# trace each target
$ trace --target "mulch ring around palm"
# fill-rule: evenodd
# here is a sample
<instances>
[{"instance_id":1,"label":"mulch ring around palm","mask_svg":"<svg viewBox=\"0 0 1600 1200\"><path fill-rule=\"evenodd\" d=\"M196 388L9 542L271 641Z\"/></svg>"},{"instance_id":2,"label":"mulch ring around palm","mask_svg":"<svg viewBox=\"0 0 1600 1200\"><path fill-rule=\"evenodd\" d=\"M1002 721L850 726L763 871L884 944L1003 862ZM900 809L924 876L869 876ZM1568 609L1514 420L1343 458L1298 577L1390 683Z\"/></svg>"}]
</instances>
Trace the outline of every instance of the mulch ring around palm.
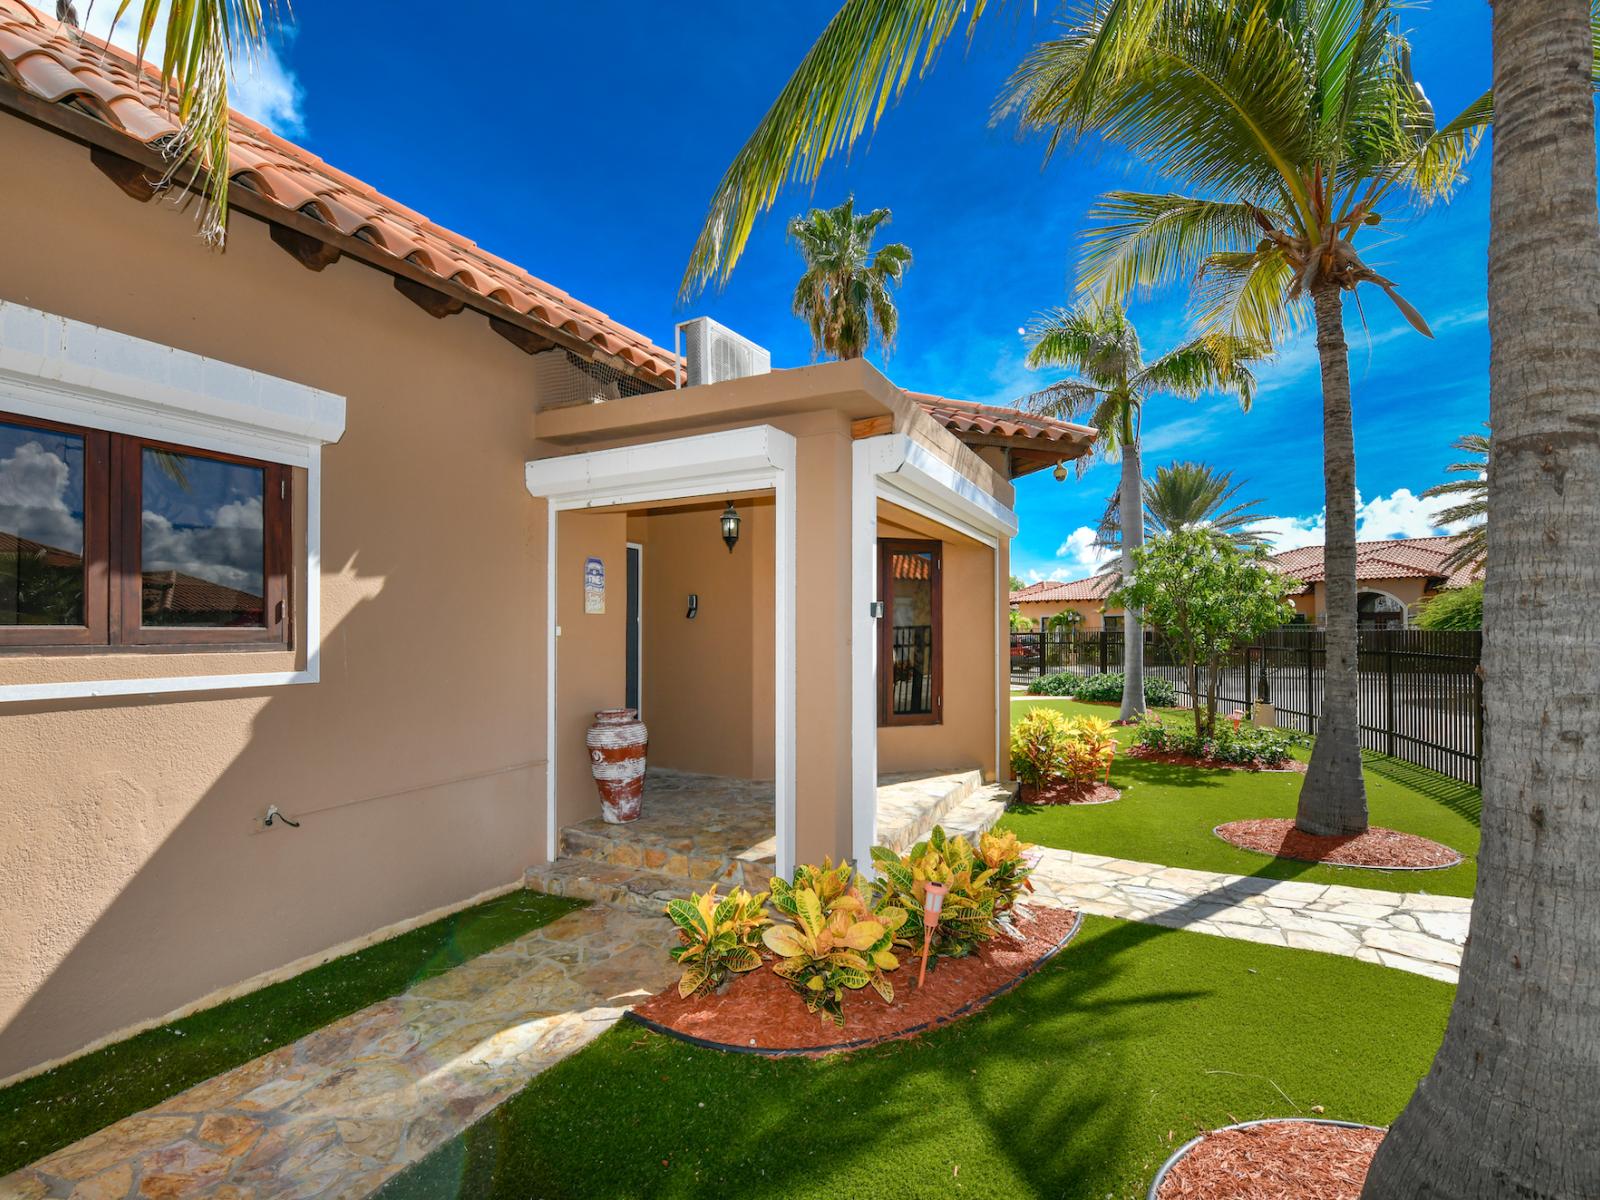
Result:
<instances>
[{"instance_id":1,"label":"mulch ring around palm","mask_svg":"<svg viewBox=\"0 0 1600 1200\"><path fill-rule=\"evenodd\" d=\"M1306 773L1308 764L1291 758L1277 767L1267 767L1257 763L1231 763L1169 751L1153 751L1141 746L1133 746L1125 752L1127 757L1140 761L1201 768L1261 772Z\"/></svg>"},{"instance_id":2,"label":"mulch ring around palm","mask_svg":"<svg viewBox=\"0 0 1600 1200\"><path fill-rule=\"evenodd\" d=\"M1373 1127L1304 1119L1285 1119L1246 1123L1210 1132L1182 1147L1161 1169L1149 1191L1149 1200L1342 1200L1358 1200L1373 1157L1387 1131Z\"/></svg>"},{"instance_id":3,"label":"mulch ring around palm","mask_svg":"<svg viewBox=\"0 0 1600 1200\"><path fill-rule=\"evenodd\" d=\"M1018 922L1019 939L998 935L968 958L931 959L924 987L915 987L920 959L908 951L897 950L902 965L887 976L894 986L894 1003L886 1003L871 987L848 992L844 1005L845 1025L842 1029L808 1010L791 986L771 970L770 955L764 954L761 968L734 976L724 991L682 998L673 985L629 1011L629 1018L655 1031L704 1047L771 1056L820 1055L856 1049L918 1034L973 1013L1012 988L1065 947L1077 933L1081 917L1074 911L1034 904Z\"/></svg>"},{"instance_id":4,"label":"mulch ring around palm","mask_svg":"<svg viewBox=\"0 0 1600 1200\"><path fill-rule=\"evenodd\" d=\"M1394 870L1432 870L1452 867L1464 861L1460 852L1424 837L1376 826L1355 837L1317 836L1298 831L1292 819L1253 819L1226 823L1215 827L1214 834L1236 847L1282 858L1328 865Z\"/></svg>"},{"instance_id":5,"label":"mulch ring around palm","mask_svg":"<svg viewBox=\"0 0 1600 1200\"><path fill-rule=\"evenodd\" d=\"M1074 781L1062 780L1043 787L1025 784L1019 788L1018 801L1030 805L1089 805L1110 803L1121 798L1120 790L1103 781Z\"/></svg>"}]
</instances>

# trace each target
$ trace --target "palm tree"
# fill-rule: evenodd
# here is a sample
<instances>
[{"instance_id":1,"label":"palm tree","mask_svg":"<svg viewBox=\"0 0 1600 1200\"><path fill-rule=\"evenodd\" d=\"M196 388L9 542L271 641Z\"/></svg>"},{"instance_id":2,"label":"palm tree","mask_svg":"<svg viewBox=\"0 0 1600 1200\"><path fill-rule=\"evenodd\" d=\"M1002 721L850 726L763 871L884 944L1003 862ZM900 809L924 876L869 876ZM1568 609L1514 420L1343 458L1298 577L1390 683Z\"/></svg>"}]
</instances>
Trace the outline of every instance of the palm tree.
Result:
<instances>
[{"instance_id":1,"label":"palm tree","mask_svg":"<svg viewBox=\"0 0 1600 1200\"><path fill-rule=\"evenodd\" d=\"M1600 892L1592 865L1600 828L1594 781L1600 777L1600 701L1593 678L1600 637L1590 609L1600 574L1600 215L1596 200L1596 122L1589 80L1594 46L1589 0L1496 0L1493 9L1496 123L1488 273L1491 420L1495 446L1490 484L1484 654L1485 755L1478 885L1450 1021L1437 1059L1379 1149L1362 1194L1367 1200L1482 1199L1514 1196L1566 1200L1600 1196L1600 1044L1595 1023L1600 1000Z\"/></svg>"},{"instance_id":2,"label":"palm tree","mask_svg":"<svg viewBox=\"0 0 1600 1200\"><path fill-rule=\"evenodd\" d=\"M1442 525L1472 522L1460 535L1455 547L1442 564L1448 568L1477 567L1483 563L1487 550L1488 481L1487 477L1490 454L1490 434L1465 434L1452 443L1453 448L1474 460L1451 464L1446 472L1469 476L1433 486L1422 493L1422 498L1463 497L1437 514L1437 522Z\"/></svg>"},{"instance_id":3,"label":"palm tree","mask_svg":"<svg viewBox=\"0 0 1600 1200\"><path fill-rule=\"evenodd\" d=\"M1253 395L1254 379L1249 366L1268 352L1262 344L1228 334L1208 334L1191 341L1146 364L1136 329L1120 305L1089 300L1073 308L1055 310L1034 323L1028 366L1054 365L1073 369L1078 375L1025 398L1024 406L1040 414L1071 419L1085 416L1096 430L1106 456L1121 455L1120 506L1126 512L1139 512L1143 484L1139 445L1144 404L1155 394L1164 393L1192 398L1211 390L1235 393L1247 411ZM1143 632L1138 613L1128 610L1124 622L1124 684L1120 720L1131 720L1144 711ZM1121 573L1132 576L1133 553L1143 542L1143 521L1134 523L1121 538Z\"/></svg>"},{"instance_id":4,"label":"palm tree","mask_svg":"<svg viewBox=\"0 0 1600 1200\"><path fill-rule=\"evenodd\" d=\"M136 32L136 59L143 64L164 9L166 26L160 37L159 79L164 98L170 98L183 129L182 139L167 148L172 175L185 166L196 172L205 203L200 206L202 233L219 245L225 238L229 172L229 78L233 63L248 60L265 39L269 17L277 19L277 0L115 0L114 26L132 11ZM70 25L78 25L76 7L67 0L58 0L57 18Z\"/></svg>"},{"instance_id":5,"label":"palm tree","mask_svg":"<svg viewBox=\"0 0 1600 1200\"><path fill-rule=\"evenodd\" d=\"M1084 286L1117 297L1175 279L1191 279L1201 325L1274 342L1302 321L1309 301L1321 366L1326 514L1327 613L1325 686L1316 744L1300 798L1297 825L1312 835L1354 835L1368 827L1357 714L1357 620L1355 562L1355 467L1343 299L1364 283L1380 288L1421 333L1429 333L1422 316L1359 253L1355 242L1394 205L1418 206L1450 196L1489 116L1487 96L1442 128L1410 71L1409 47L1399 31L1392 0L1347 0L1310 4L1297 0L1166 0L1136 22L1107 20L1121 4L1099 4L1063 37L1034 48L1013 78L1007 104L1026 128L1046 131L1052 144L1094 133L1127 147L1195 194L1110 193L1095 204L1082 273Z\"/></svg>"},{"instance_id":6,"label":"palm tree","mask_svg":"<svg viewBox=\"0 0 1600 1200\"><path fill-rule=\"evenodd\" d=\"M815 355L826 353L843 360L862 358L875 332L886 358L891 351L898 327L898 314L890 288L900 282L913 258L908 247L896 242L872 251L872 241L878 229L892 219L887 207L856 215L852 197L833 209L815 209L791 221L788 232L803 256L807 268L795 288L793 312L807 321L812 335Z\"/></svg>"},{"instance_id":7,"label":"palm tree","mask_svg":"<svg viewBox=\"0 0 1600 1200\"><path fill-rule=\"evenodd\" d=\"M1260 500L1234 502L1244 483L1233 483L1231 471L1220 471L1204 463L1185 461L1158 467L1154 478L1143 481L1144 537L1149 538L1189 527L1207 528L1236 548L1247 549L1267 543L1255 527L1262 517L1254 511ZM1121 532L1120 494L1111 495L1098 531L1100 544L1115 547Z\"/></svg>"}]
</instances>

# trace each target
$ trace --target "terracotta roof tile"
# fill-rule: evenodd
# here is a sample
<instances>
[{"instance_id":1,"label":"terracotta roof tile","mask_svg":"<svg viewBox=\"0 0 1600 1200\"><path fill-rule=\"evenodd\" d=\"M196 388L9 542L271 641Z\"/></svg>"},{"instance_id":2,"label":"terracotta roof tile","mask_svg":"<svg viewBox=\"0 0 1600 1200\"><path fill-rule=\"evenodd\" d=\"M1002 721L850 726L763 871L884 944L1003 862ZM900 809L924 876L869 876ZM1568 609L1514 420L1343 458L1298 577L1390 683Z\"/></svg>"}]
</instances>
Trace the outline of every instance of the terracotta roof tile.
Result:
<instances>
[{"instance_id":1,"label":"terracotta roof tile","mask_svg":"<svg viewBox=\"0 0 1600 1200\"><path fill-rule=\"evenodd\" d=\"M1100 601L1112 590L1113 578L1109 573L1071 581L1041 581L1010 593L1011 603L1028 602Z\"/></svg>"},{"instance_id":2,"label":"terracotta roof tile","mask_svg":"<svg viewBox=\"0 0 1600 1200\"><path fill-rule=\"evenodd\" d=\"M1069 440L1079 442L1096 437L1095 431L1091 427L1028 413L1018 409L947 398L925 393L907 392L933 417L951 430L1053 441Z\"/></svg>"},{"instance_id":3,"label":"terracotta roof tile","mask_svg":"<svg viewBox=\"0 0 1600 1200\"><path fill-rule=\"evenodd\" d=\"M1447 569L1442 562L1455 547L1456 537L1446 536L1357 542L1357 581L1403 578L1441 579L1441 587L1460 587L1482 578L1482 570L1467 568ZM1308 585L1325 580L1326 576L1322 545L1298 548L1273 555L1270 560L1281 570Z\"/></svg>"},{"instance_id":4,"label":"terracotta roof tile","mask_svg":"<svg viewBox=\"0 0 1600 1200\"><path fill-rule=\"evenodd\" d=\"M236 112L231 117L230 178L287 209L299 210L400 258L410 257L414 263L479 295L575 335L664 384L672 383L677 365L673 354L573 297L392 200ZM47 103L72 102L141 143L151 144L178 132L178 122L161 103L154 67L137 70L130 55L91 36L79 34L20 0L0 0L0 75Z\"/></svg>"}]
</instances>

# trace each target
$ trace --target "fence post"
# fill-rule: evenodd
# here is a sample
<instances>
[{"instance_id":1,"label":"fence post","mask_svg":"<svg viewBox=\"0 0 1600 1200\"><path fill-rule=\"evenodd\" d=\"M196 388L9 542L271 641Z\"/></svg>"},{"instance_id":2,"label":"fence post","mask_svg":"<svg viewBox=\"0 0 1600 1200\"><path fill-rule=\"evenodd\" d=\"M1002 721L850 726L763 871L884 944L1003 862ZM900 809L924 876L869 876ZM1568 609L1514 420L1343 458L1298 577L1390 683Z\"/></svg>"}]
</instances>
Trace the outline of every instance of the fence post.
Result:
<instances>
[{"instance_id":1,"label":"fence post","mask_svg":"<svg viewBox=\"0 0 1600 1200\"><path fill-rule=\"evenodd\" d=\"M1392 757L1396 754L1396 734L1397 710L1395 688L1394 653L1392 646L1385 652L1386 698L1386 753Z\"/></svg>"},{"instance_id":2,"label":"fence post","mask_svg":"<svg viewBox=\"0 0 1600 1200\"><path fill-rule=\"evenodd\" d=\"M1314 681L1312 636L1308 633L1305 638L1305 663L1306 685L1305 697L1308 734L1314 734L1316 721L1313 694Z\"/></svg>"},{"instance_id":3,"label":"fence post","mask_svg":"<svg viewBox=\"0 0 1600 1200\"><path fill-rule=\"evenodd\" d=\"M1244 683L1242 703L1241 707L1247 712L1253 713L1254 707L1254 695L1252 687L1252 676L1251 665L1253 648L1247 645L1244 650Z\"/></svg>"},{"instance_id":4,"label":"fence post","mask_svg":"<svg viewBox=\"0 0 1600 1200\"><path fill-rule=\"evenodd\" d=\"M1102 629L1099 639L1099 674L1106 674L1108 658L1107 654L1108 646L1109 631Z\"/></svg>"},{"instance_id":5,"label":"fence post","mask_svg":"<svg viewBox=\"0 0 1600 1200\"><path fill-rule=\"evenodd\" d=\"M1482 636L1481 631L1476 638L1478 650L1476 665L1472 673L1474 700L1473 717L1474 721L1473 740L1474 745L1473 764L1474 785L1481 789L1483 785L1483 754L1484 726L1482 660Z\"/></svg>"}]
</instances>

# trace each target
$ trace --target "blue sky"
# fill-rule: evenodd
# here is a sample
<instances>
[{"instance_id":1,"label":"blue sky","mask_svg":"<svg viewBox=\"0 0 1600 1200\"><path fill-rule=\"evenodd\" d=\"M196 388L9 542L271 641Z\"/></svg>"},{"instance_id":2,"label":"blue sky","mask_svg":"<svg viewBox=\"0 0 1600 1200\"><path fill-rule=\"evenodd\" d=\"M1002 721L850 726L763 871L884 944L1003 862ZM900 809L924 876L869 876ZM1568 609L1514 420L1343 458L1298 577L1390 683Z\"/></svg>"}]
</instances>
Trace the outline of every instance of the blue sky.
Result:
<instances>
[{"instance_id":1,"label":"blue sky","mask_svg":"<svg viewBox=\"0 0 1600 1200\"><path fill-rule=\"evenodd\" d=\"M444 24L436 7L344 0L294 6L295 23L236 89L237 103L325 159L669 346L674 320L706 313L771 348L775 367L810 361L809 337L787 305L800 266L783 228L792 214L854 194L860 205L893 209L889 235L910 245L916 258L900 294L901 336L885 371L904 387L1002 404L1051 380L1026 369L1020 330L1038 310L1069 300L1084 212L1103 189L1160 185L1117 150L1093 147L1044 163L1040 144L988 123L991 103L1028 44L1048 31L1050 6L1013 5L983 26L970 52L958 44L888 113L870 142L826 172L814 192L793 187L758 227L730 285L678 310L674 296L715 181L836 6L825 2L481 4L460 0ZM1379 292L1363 295L1364 313L1348 306L1363 537L1428 533L1432 509L1415 495L1443 477L1451 439L1487 418L1485 294L1489 160L1485 145L1452 205L1394 224L1366 244L1368 261L1395 279L1437 330L1433 342L1413 333ZM1226 400L1158 400L1146 414L1146 470L1177 457L1202 459L1247 481L1284 545L1321 540L1320 399L1313 346L1291 341L1261 373L1261 395L1248 415ZM1082 576L1094 565L1083 549L1117 473L1104 463L1059 485L1046 473L1018 481L1021 532L1013 547L1013 569L1026 578ZM1414 69L1443 119L1465 106L1490 80L1488 4L1438 0L1404 14L1414 40ZM1133 311L1149 354L1185 334L1184 295L1179 291L1139 301Z\"/></svg>"}]
</instances>

